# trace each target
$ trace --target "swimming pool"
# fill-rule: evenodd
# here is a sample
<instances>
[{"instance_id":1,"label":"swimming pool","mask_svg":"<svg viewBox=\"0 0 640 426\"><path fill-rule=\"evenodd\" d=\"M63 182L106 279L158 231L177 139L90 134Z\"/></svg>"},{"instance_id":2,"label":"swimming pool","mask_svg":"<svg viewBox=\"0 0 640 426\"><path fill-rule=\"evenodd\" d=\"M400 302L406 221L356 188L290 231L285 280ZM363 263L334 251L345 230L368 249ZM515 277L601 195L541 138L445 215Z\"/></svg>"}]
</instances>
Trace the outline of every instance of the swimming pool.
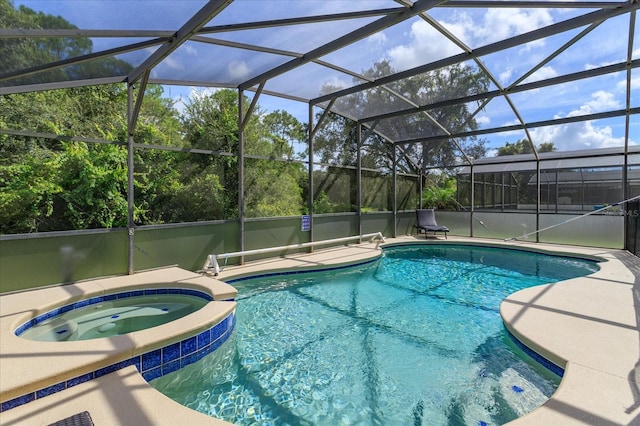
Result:
<instances>
[{"instance_id":1,"label":"swimming pool","mask_svg":"<svg viewBox=\"0 0 640 426\"><path fill-rule=\"evenodd\" d=\"M530 359L508 335L497 312L502 298L520 289L589 274L599 269L594 262L564 257L555 257L515 250L471 246L430 244L385 248L383 258L365 265L327 272L265 277L233 283L239 290L236 333L221 349L198 362L151 382L155 388L188 407L237 424L312 425L359 424L501 424L528 413L546 401L556 389L561 378Z\"/></svg>"}]
</instances>

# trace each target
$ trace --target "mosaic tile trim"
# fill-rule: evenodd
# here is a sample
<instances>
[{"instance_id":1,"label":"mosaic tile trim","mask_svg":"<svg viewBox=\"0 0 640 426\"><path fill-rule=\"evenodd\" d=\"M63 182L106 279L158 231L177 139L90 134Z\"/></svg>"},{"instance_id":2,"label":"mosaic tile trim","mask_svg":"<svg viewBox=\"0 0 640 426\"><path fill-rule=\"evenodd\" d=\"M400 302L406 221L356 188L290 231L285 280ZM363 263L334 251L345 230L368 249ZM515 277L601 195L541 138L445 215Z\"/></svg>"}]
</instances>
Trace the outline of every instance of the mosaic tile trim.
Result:
<instances>
[{"instance_id":1,"label":"mosaic tile trim","mask_svg":"<svg viewBox=\"0 0 640 426\"><path fill-rule=\"evenodd\" d=\"M403 247L418 246L439 246L444 248L453 247L461 247L466 248L470 247L487 248L501 250L515 251L551 256L564 259L581 261L591 263L597 266L600 261L589 257L582 257L578 255L555 253L549 253L520 247L506 246L498 246L484 245L470 244L452 243L441 242L437 243L431 243L427 244L421 243L398 243L388 244L383 247L383 249Z\"/></svg>"},{"instance_id":2,"label":"mosaic tile trim","mask_svg":"<svg viewBox=\"0 0 640 426\"><path fill-rule=\"evenodd\" d=\"M376 257L371 259L355 263L331 267L312 269L296 270L282 271L251 275L242 277L229 279L224 281L225 283L230 284L251 279L261 278L284 275L290 275L305 274L317 272L321 272L338 270L350 268L364 265L376 262L381 258Z\"/></svg>"},{"instance_id":3,"label":"mosaic tile trim","mask_svg":"<svg viewBox=\"0 0 640 426\"><path fill-rule=\"evenodd\" d=\"M197 297L210 301L214 300L212 296L201 291L184 288L150 288L103 295L81 300L70 304L65 305L42 314L26 322L18 327L14 332L18 337L28 329L42 322L61 314L88 306L109 301L134 297L153 295L164 295L168 294L185 295Z\"/></svg>"},{"instance_id":4,"label":"mosaic tile trim","mask_svg":"<svg viewBox=\"0 0 640 426\"><path fill-rule=\"evenodd\" d=\"M150 381L197 361L220 347L231 335L236 323L236 317L233 311L219 323L207 330L178 342L172 343L162 348L154 350L73 378L1 403L0 413L44 397L100 377L126 367L134 365L142 375L146 381Z\"/></svg>"},{"instance_id":5,"label":"mosaic tile trim","mask_svg":"<svg viewBox=\"0 0 640 426\"><path fill-rule=\"evenodd\" d=\"M553 362L547 359L543 356L531 349L523 343L515 336L505 327L506 332L515 344L529 356L547 369L555 374L560 377L564 377L564 369Z\"/></svg>"}]
</instances>

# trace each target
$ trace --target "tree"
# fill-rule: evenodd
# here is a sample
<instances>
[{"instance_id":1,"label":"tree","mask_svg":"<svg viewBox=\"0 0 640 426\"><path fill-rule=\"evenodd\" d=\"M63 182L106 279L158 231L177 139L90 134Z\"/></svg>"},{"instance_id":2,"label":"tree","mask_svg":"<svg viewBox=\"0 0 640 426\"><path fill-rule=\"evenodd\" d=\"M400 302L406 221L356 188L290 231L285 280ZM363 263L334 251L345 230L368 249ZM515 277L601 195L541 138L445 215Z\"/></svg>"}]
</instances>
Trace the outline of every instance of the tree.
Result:
<instances>
[{"instance_id":1,"label":"tree","mask_svg":"<svg viewBox=\"0 0 640 426\"><path fill-rule=\"evenodd\" d=\"M453 133L475 130L477 125L468 104L456 104L419 113L405 115L382 120L375 126L375 133L370 133L361 146L361 163L363 167L379 170L384 174L393 169L393 149L397 150L397 170L402 173L420 173L428 167L440 167L445 174L448 167L459 163L460 153L458 146L470 157L478 158L486 155L485 141L471 137L464 140L457 139L454 144L441 128ZM334 104L334 109L347 116L356 117L368 117L403 109L408 109L413 105L429 105L445 100L486 92L490 83L482 71L463 65L455 65L449 67L418 75L389 84L387 88L378 87L341 98ZM355 122L337 114L329 113L314 139L315 154L322 162L340 165L355 165L358 148ZM380 61L363 74L372 81L395 72L388 61ZM419 142L420 138L431 138L442 135L441 139L428 142ZM363 200L375 199L375 194L363 194ZM328 93L336 88L326 87ZM388 141L401 142L393 145Z\"/></svg>"},{"instance_id":2,"label":"tree","mask_svg":"<svg viewBox=\"0 0 640 426\"><path fill-rule=\"evenodd\" d=\"M56 194L55 202L60 204L59 214L51 218L62 221L60 225L53 223L46 227L52 229L64 229L70 226L74 229L127 227L127 154L126 149L113 145L103 145L89 146L85 143L72 142L64 144L66 149L55 159L58 164L56 178L62 190Z\"/></svg>"},{"instance_id":3,"label":"tree","mask_svg":"<svg viewBox=\"0 0 640 426\"><path fill-rule=\"evenodd\" d=\"M57 166L53 157L37 151L34 156L27 156L19 162L11 163L4 161L0 165L0 233L10 233L33 232L39 230L41 221L53 214L54 198L63 189L53 177L57 172Z\"/></svg>"},{"instance_id":4,"label":"tree","mask_svg":"<svg viewBox=\"0 0 640 426\"><path fill-rule=\"evenodd\" d=\"M127 89L125 85L105 85L2 96L0 100L0 122L3 127L53 134L59 137L40 137L1 135L0 156L0 232L10 233L120 226L127 226L127 151L123 146L128 140L127 117ZM179 116L171 101L163 98L161 86L148 85L133 137L137 144L185 148L193 153L134 148L134 221L139 224L236 218L238 210L238 100L236 91L226 90L199 94L186 106L185 114ZM303 196L308 190L305 180L306 171L299 163L284 161L294 159L293 145L306 139L306 126L284 111L277 111L267 114L257 106L244 129L245 154L252 158L245 160L245 185L246 215L251 216L300 214L305 208ZM0 73L11 73L38 65L77 57L91 53L93 48L91 40L83 37L36 38L35 37L0 39ZM112 58L84 62L66 67L6 80L7 84L27 84L127 74L132 68L131 64ZM5 28L68 29L77 28L62 18L36 12L24 6L16 8L10 0L0 0L0 25ZM112 143L80 142L71 137Z\"/></svg>"},{"instance_id":5,"label":"tree","mask_svg":"<svg viewBox=\"0 0 640 426\"><path fill-rule=\"evenodd\" d=\"M54 134L57 138L2 135L0 148L0 233L12 233L126 226L127 211L126 150L121 146L68 141L70 136L123 143L127 140L127 91L124 85L115 84L0 96L0 123L6 128ZM7 73L43 63L76 57L92 52L92 40L82 37L36 38L0 39L1 71ZM180 131L176 112L168 100L163 100L160 86L149 85L134 138L141 143L169 145L173 142L180 144ZM128 63L112 58L86 62L18 79L7 80L7 84L22 84L126 74L132 67ZM16 9L8 0L0 0L0 26L5 28L76 29L62 18L36 12L22 5ZM144 205L135 211L144 220ZM143 189L146 183L135 182L138 189Z\"/></svg>"},{"instance_id":6,"label":"tree","mask_svg":"<svg viewBox=\"0 0 640 426\"><path fill-rule=\"evenodd\" d=\"M294 143L306 143L307 127L301 123L292 115L285 111L277 110L265 115L262 119L266 137L270 139L269 142L273 148L273 155L284 158L292 159L295 153Z\"/></svg>"},{"instance_id":7,"label":"tree","mask_svg":"<svg viewBox=\"0 0 640 426\"><path fill-rule=\"evenodd\" d=\"M515 155L522 154L528 154L533 153L532 149L531 144L528 139L524 138L514 143L506 142L503 147L498 148L497 156ZM551 142L545 142L547 143L542 143L536 147L538 153L548 152L552 152L556 150L555 145Z\"/></svg>"},{"instance_id":8,"label":"tree","mask_svg":"<svg viewBox=\"0 0 640 426\"><path fill-rule=\"evenodd\" d=\"M122 146L127 136L126 109L127 92L122 85L99 86L0 96L3 125L11 129L22 129L59 135L58 139L9 135L4 135L0 150L0 210L3 210L1 232L10 233L127 226L127 150ZM155 207L149 201L149 192L166 193L175 186L176 175L166 168L166 157L153 150L136 150L136 188L136 218L141 224L148 220L156 224L158 219L148 212ZM134 136L137 142L163 145L181 143L176 111L161 97L162 91L155 87L149 87ZM111 145L68 141L68 135L115 142Z\"/></svg>"},{"instance_id":9,"label":"tree","mask_svg":"<svg viewBox=\"0 0 640 426\"><path fill-rule=\"evenodd\" d=\"M455 177L448 176L444 174L438 175L431 175L426 178L430 181L425 186L429 188L429 190L423 192L423 206L426 208L431 208L453 210L458 210L458 205L456 201L457 181Z\"/></svg>"},{"instance_id":10,"label":"tree","mask_svg":"<svg viewBox=\"0 0 640 426\"><path fill-rule=\"evenodd\" d=\"M304 125L288 113L276 111L266 115L257 105L244 130L245 153L254 158L245 160L245 212L248 217L299 215L303 208L302 191L300 184L304 171L299 164L273 160L291 158L294 153L291 145L304 137ZM224 216L216 219L231 219L237 217L238 181L237 167L238 139L238 100L236 91L226 89L208 93L199 93L190 98L183 117L183 126L185 130L185 140L189 147L219 152L219 155L208 155L201 158L202 163L190 170L191 177L207 172L209 167L214 167L218 172L222 196L214 195L214 199L222 200ZM267 160L261 158L272 158Z\"/></svg>"},{"instance_id":11,"label":"tree","mask_svg":"<svg viewBox=\"0 0 640 426\"><path fill-rule=\"evenodd\" d=\"M134 134L134 139L135 143L151 144L163 146L180 147L184 147L183 132L179 114L175 107L174 100L164 97L164 91L161 85L147 85L143 100L140 114L137 121ZM120 139L125 140L127 134L122 134Z\"/></svg>"},{"instance_id":12,"label":"tree","mask_svg":"<svg viewBox=\"0 0 640 426\"><path fill-rule=\"evenodd\" d=\"M30 68L35 66L85 55L92 52L93 45L91 39L84 37L56 37L36 38L18 38L0 39L0 73L7 73ZM61 68L32 74L28 76L6 80L8 84L32 84L88 78L94 78L118 75L125 75L133 68L128 62L113 58L101 58L95 60L71 65ZM35 11L23 5L16 9L10 0L0 0L0 28L33 29L78 29L62 17L50 15Z\"/></svg>"},{"instance_id":13,"label":"tree","mask_svg":"<svg viewBox=\"0 0 640 426\"><path fill-rule=\"evenodd\" d=\"M247 160L246 165L245 176L245 209L247 217L267 217L300 215L304 209L302 195L302 189L299 184L299 176L302 172L298 164L290 164L265 160Z\"/></svg>"},{"instance_id":14,"label":"tree","mask_svg":"<svg viewBox=\"0 0 640 426\"><path fill-rule=\"evenodd\" d=\"M481 71L465 65L455 65L449 67L410 77L390 84L388 89L380 87L341 98L335 105L336 110L348 116L357 117L368 117L391 111L410 108L412 104L427 105L450 99L486 92L489 82L487 78ZM443 133L441 126L451 132L457 132L474 130L478 127L467 104L456 104L428 111L428 116L424 113L409 114L380 121L375 128L376 132L395 142L408 141L401 154L408 160L403 163L414 169L400 171L415 172L415 165L423 167L427 165L445 167L456 163L456 159L460 154L448 136ZM320 129L317 137L316 148L326 160L331 158L334 164L346 164L345 146L349 145L348 152L353 155L355 142L354 123L344 126L344 119L331 116L327 124ZM373 167L390 170L393 164L387 140L380 136L371 136L364 142L366 156L362 159ZM395 72L387 60L376 63L363 74L368 78L374 80ZM472 151L476 157L484 154L484 142L473 138L463 141L457 141L466 152ZM424 143L411 141L441 135L442 139L434 142ZM336 138L337 131L336 127L341 125L345 128L340 138ZM327 92L335 89L327 86Z\"/></svg>"}]
</instances>

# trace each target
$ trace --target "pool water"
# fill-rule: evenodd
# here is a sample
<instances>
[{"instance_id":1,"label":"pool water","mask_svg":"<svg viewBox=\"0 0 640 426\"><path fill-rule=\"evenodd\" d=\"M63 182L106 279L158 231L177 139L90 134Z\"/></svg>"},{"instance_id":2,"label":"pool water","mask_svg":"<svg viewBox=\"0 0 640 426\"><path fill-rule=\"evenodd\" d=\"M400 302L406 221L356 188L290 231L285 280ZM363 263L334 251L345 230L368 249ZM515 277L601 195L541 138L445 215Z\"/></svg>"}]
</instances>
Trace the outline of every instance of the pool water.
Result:
<instances>
[{"instance_id":1,"label":"pool water","mask_svg":"<svg viewBox=\"0 0 640 426\"><path fill-rule=\"evenodd\" d=\"M380 260L358 267L319 273L274 276L233 283L239 289L236 332L220 349L200 361L151 382L154 387L185 406L239 425L499 425L528 413L546 401L557 388L560 378L528 357L507 335L498 312L502 298L520 289L596 272L597 264L576 259L546 256L522 251L451 245L417 245L387 248Z\"/></svg>"},{"instance_id":2,"label":"pool water","mask_svg":"<svg viewBox=\"0 0 640 426\"><path fill-rule=\"evenodd\" d=\"M62 313L28 328L18 335L24 338L41 341L62 341L87 340L129 333L153 327L170 322L196 311L209 302L203 298L191 295L173 294L157 294L130 297L93 303L87 306Z\"/></svg>"}]
</instances>

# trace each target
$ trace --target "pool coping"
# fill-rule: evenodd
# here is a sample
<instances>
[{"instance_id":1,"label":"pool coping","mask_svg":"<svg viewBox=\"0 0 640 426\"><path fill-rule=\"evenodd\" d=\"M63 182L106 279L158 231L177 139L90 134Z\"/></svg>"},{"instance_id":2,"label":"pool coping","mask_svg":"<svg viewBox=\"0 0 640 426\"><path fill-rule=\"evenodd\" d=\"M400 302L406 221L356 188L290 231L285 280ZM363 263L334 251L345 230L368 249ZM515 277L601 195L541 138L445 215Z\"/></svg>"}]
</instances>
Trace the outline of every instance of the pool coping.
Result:
<instances>
[{"instance_id":1,"label":"pool coping","mask_svg":"<svg viewBox=\"0 0 640 426\"><path fill-rule=\"evenodd\" d=\"M397 244L431 243L446 244L475 244L502 247L515 247L526 250L603 259L600 270L590 276L523 290L507 297L501 305L501 314L507 328L514 336L539 354L565 368L565 374L559 388L549 401L531 413L513 421L510 425L571 424L632 424L640 421L640 350L638 326L640 315L640 260L627 252L620 250L521 242L450 237L446 240L408 236L388 240L382 247ZM16 424L27 418L34 423L47 424L86 410L90 412L96 424L135 424L128 420L144 418L148 424L223 424L220 420L208 417L175 403L146 384L134 367L127 368L0 414L0 424ZM267 271L313 270L357 263L380 256L381 250L374 244L366 244L337 247L279 258L267 259L227 268L217 278L224 280ZM30 297L16 296L19 301L8 316L5 295L0 296L0 360L5 368L0 379L0 389L4 389L6 366L16 363L5 351L8 318L15 318L16 312L32 314L33 292L26 292ZM113 400L103 397L118 386L134 400L130 407L107 410L104 405L114 404ZM25 356L34 366L43 363L41 354L33 349ZM173 273L193 279L211 279L174 267ZM117 350L118 345L108 348L93 346L96 352ZM126 277L136 282L147 272ZM127 380L137 381L133 393ZM154 273L167 276L165 269ZM74 292L62 292L66 299ZM104 392L93 392L104 385ZM29 381L30 372L22 379ZM180 333L177 329L168 334ZM88 387L93 390L82 393ZM168 406L172 414L166 413Z\"/></svg>"},{"instance_id":2,"label":"pool coping","mask_svg":"<svg viewBox=\"0 0 640 426\"><path fill-rule=\"evenodd\" d=\"M132 365L136 366L145 378L152 379L196 360L217 348L230 335L235 323L236 289L226 283L174 267L127 276L100 279L0 296L0 356L3 366L0 378L0 417L20 406ZM74 302L81 304L92 298L121 293L146 291L154 289L180 290L185 293L200 292L212 299L199 310L168 323L149 329L136 331L125 335L80 341L47 342L30 340L16 335L15 331L31 319Z\"/></svg>"}]
</instances>

